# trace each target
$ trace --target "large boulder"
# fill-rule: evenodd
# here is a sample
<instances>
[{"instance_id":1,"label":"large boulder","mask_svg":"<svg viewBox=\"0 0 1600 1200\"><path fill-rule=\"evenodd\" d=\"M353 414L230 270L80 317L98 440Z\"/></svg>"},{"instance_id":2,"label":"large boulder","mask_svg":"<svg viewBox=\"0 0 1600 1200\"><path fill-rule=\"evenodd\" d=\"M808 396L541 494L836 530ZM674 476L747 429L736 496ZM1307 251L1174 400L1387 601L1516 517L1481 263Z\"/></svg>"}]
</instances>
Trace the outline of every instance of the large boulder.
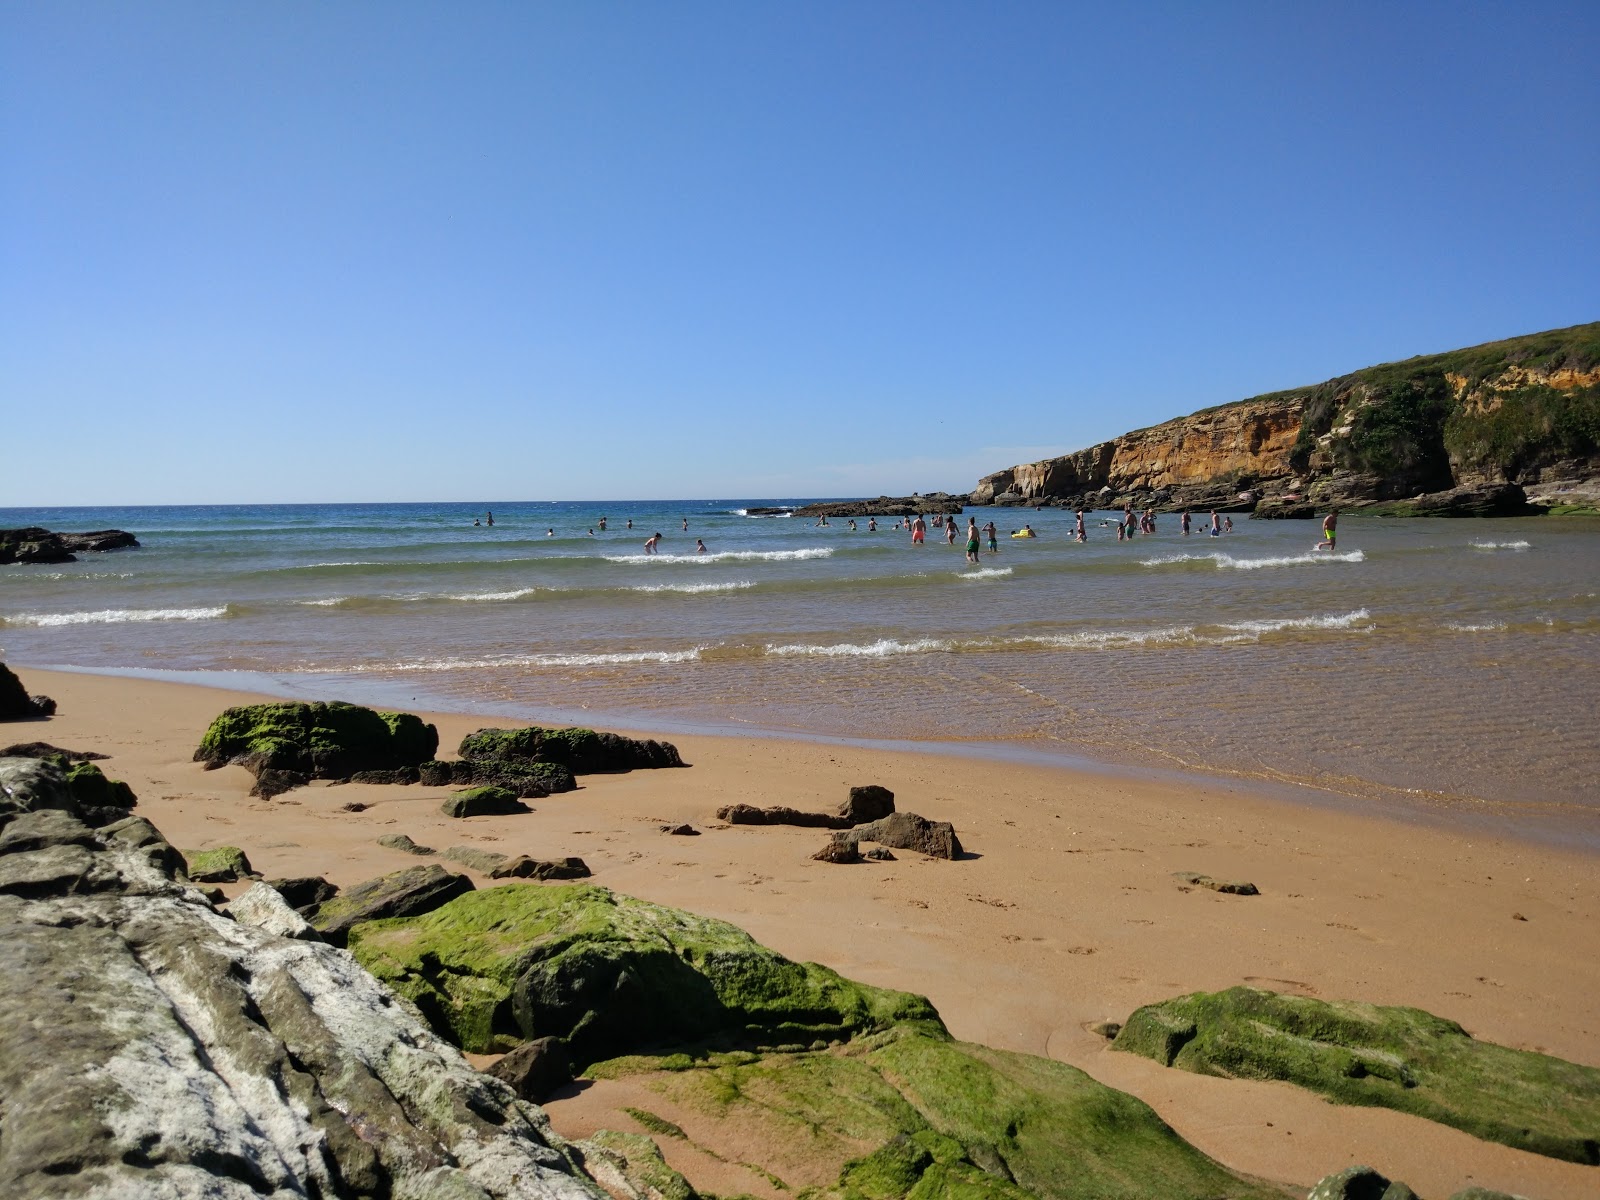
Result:
<instances>
[{"instance_id":1,"label":"large boulder","mask_svg":"<svg viewBox=\"0 0 1600 1200\"><path fill-rule=\"evenodd\" d=\"M1315 1091L1337 1103L1389 1107L1461 1129L1477 1137L1548 1156L1600 1166L1600 1069L1476 1040L1455 1023L1418 1009L1341 1001L1331 1002L1240 986L1216 993L1196 993L1139 1009L1127 1020L1112 1047L1201 1074L1287 1081Z\"/></svg>"},{"instance_id":2,"label":"large boulder","mask_svg":"<svg viewBox=\"0 0 1600 1200\"><path fill-rule=\"evenodd\" d=\"M479 786L456 792L441 804L441 810L446 816L457 818L492 815L514 815L531 811L511 790L491 786Z\"/></svg>"},{"instance_id":3,"label":"large boulder","mask_svg":"<svg viewBox=\"0 0 1600 1200\"><path fill-rule=\"evenodd\" d=\"M258 893L235 903L237 921L217 911L197 889L184 885L166 841L141 817L93 830L73 817L71 791L55 764L31 757L0 762L8 790L0 791L0 880L30 880L26 889L0 886L0 1108L0 1196L205 1197L226 1200L394 1196L487 1200L593 1200L598 1193L573 1164L578 1155L550 1130L545 1117L498 1080L477 1072L347 955L311 939L284 908Z\"/></svg>"},{"instance_id":4,"label":"large boulder","mask_svg":"<svg viewBox=\"0 0 1600 1200\"><path fill-rule=\"evenodd\" d=\"M522 1098L537 1102L544 1100L551 1092L573 1080L572 1068L563 1041L554 1037L543 1037L521 1044L500 1059L489 1068L489 1073L510 1085Z\"/></svg>"},{"instance_id":5,"label":"large boulder","mask_svg":"<svg viewBox=\"0 0 1600 1200\"><path fill-rule=\"evenodd\" d=\"M77 561L59 535L40 527L0 529L0 564L49 564Z\"/></svg>"},{"instance_id":6,"label":"large boulder","mask_svg":"<svg viewBox=\"0 0 1600 1200\"><path fill-rule=\"evenodd\" d=\"M91 552L96 553L129 548L140 548L140 543L134 535L125 531L115 529L77 533L60 532L56 535L68 550L74 552Z\"/></svg>"},{"instance_id":7,"label":"large boulder","mask_svg":"<svg viewBox=\"0 0 1600 1200\"><path fill-rule=\"evenodd\" d=\"M0 662L0 720L20 720L41 718L53 715L56 709L55 701L47 696L30 696L16 675L4 664Z\"/></svg>"},{"instance_id":8,"label":"large boulder","mask_svg":"<svg viewBox=\"0 0 1600 1200\"><path fill-rule=\"evenodd\" d=\"M583 728L562 729L531 727L518 729L481 729L463 739L459 748L460 758L476 762L505 761L523 763L545 762L564 765L574 774L611 773L643 768L681 767L685 765L673 744L652 740L639 740Z\"/></svg>"},{"instance_id":9,"label":"large boulder","mask_svg":"<svg viewBox=\"0 0 1600 1200\"><path fill-rule=\"evenodd\" d=\"M451 761L433 760L421 764L419 769L420 781L426 786L432 787L477 785L503 787L523 799L542 798L551 794L574 790L577 785L571 769L559 763L517 761L501 759L476 761L460 759Z\"/></svg>"},{"instance_id":10,"label":"large boulder","mask_svg":"<svg viewBox=\"0 0 1600 1200\"><path fill-rule=\"evenodd\" d=\"M852 828L839 836L857 846L864 841L894 848L911 850L933 857L953 860L962 856L963 849L951 823L929 821L917 814L896 812L881 820Z\"/></svg>"},{"instance_id":11,"label":"large boulder","mask_svg":"<svg viewBox=\"0 0 1600 1200\"><path fill-rule=\"evenodd\" d=\"M876 785L851 786L847 799L839 805L838 814L852 825L876 821L884 818L895 812L894 794L889 789Z\"/></svg>"},{"instance_id":12,"label":"large boulder","mask_svg":"<svg viewBox=\"0 0 1600 1200\"><path fill-rule=\"evenodd\" d=\"M1370 515L1410 517L1500 517L1528 515L1539 511L1531 506L1522 487L1513 483L1479 483L1459 486L1443 491L1422 494L1390 503L1370 506L1362 511Z\"/></svg>"},{"instance_id":13,"label":"large boulder","mask_svg":"<svg viewBox=\"0 0 1600 1200\"><path fill-rule=\"evenodd\" d=\"M237 846L224 846L206 850L185 852L188 878L193 882L202 883L237 882L255 875L244 851Z\"/></svg>"},{"instance_id":14,"label":"large boulder","mask_svg":"<svg viewBox=\"0 0 1600 1200\"><path fill-rule=\"evenodd\" d=\"M1404 1183L1390 1180L1369 1166L1355 1165L1325 1177L1315 1185L1307 1196L1307 1200L1417 1200L1415 1193Z\"/></svg>"},{"instance_id":15,"label":"large boulder","mask_svg":"<svg viewBox=\"0 0 1600 1200\"><path fill-rule=\"evenodd\" d=\"M436 729L412 714L378 711L340 702L278 702L229 708L214 720L193 756L210 770L230 763L244 766L258 777L253 794L273 795L314 778L345 780L359 772L415 768L434 757L438 741Z\"/></svg>"},{"instance_id":16,"label":"large boulder","mask_svg":"<svg viewBox=\"0 0 1600 1200\"><path fill-rule=\"evenodd\" d=\"M362 964L416 1004L438 1028L470 1052L492 1052L547 1035L563 1038L576 1066L651 1047L720 1040L733 1044L805 1044L889 1027L899 1021L919 1021L941 1029L935 1010L923 998L856 984L819 965L786 960L730 924L616 894L594 885L509 884L467 894L421 917L360 923L350 930L348 946Z\"/></svg>"},{"instance_id":17,"label":"large boulder","mask_svg":"<svg viewBox=\"0 0 1600 1200\"><path fill-rule=\"evenodd\" d=\"M408 868L354 885L322 903L306 914L314 927L331 944L343 946L350 930L360 922L389 918L405 918L427 913L472 890L474 886L468 876L453 874L435 864Z\"/></svg>"}]
</instances>

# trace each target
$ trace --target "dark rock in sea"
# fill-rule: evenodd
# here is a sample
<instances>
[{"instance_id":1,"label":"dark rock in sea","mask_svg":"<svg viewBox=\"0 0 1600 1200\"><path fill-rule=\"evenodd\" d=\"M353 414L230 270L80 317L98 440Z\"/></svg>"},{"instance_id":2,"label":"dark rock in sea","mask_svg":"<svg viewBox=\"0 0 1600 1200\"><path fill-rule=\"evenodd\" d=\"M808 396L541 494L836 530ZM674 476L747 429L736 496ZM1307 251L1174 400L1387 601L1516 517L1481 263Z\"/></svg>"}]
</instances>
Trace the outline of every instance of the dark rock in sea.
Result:
<instances>
[{"instance_id":1,"label":"dark rock in sea","mask_svg":"<svg viewBox=\"0 0 1600 1200\"><path fill-rule=\"evenodd\" d=\"M187 873L189 880L196 883L218 883L233 882L252 877L256 874L253 870L243 850L234 846L225 846L203 851L185 851L185 857L188 864Z\"/></svg>"},{"instance_id":2,"label":"dark rock in sea","mask_svg":"<svg viewBox=\"0 0 1600 1200\"><path fill-rule=\"evenodd\" d=\"M39 759L8 759L2 768L10 791L1 792L0 902L0 1105L4 1126L0 1196L369 1197L476 1197L482 1200L591 1200L598 1194L573 1165L575 1154L506 1084L474 1070L344 952L273 929L300 928L290 913L253 889L221 915L197 888L184 885L164 839L140 817L100 830L71 829L73 796L55 765Z\"/></svg>"},{"instance_id":3,"label":"dark rock in sea","mask_svg":"<svg viewBox=\"0 0 1600 1200\"><path fill-rule=\"evenodd\" d=\"M0 720L21 720L42 718L53 715L56 710L55 701L46 696L30 696L16 675L4 664L0 662Z\"/></svg>"},{"instance_id":4,"label":"dark rock in sea","mask_svg":"<svg viewBox=\"0 0 1600 1200\"><path fill-rule=\"evenodd\" d=\"M1242 881L1219 881L1207 875L1191 872L1174 872L1173 877L1188 885L1207 889L1221 893L1245 896L1254 896L1259 894L1259 890L1253 883Z\"/></svg>"},{"instance_id":5,"label":"dark rock in sea","mask_svg":"<svg viewBox=\"0 0 1600 1200\"><path fill-rule=\"evenodd\" d=\"M806 812L785 806L759 807L741 803L722 807L716 810L717 818L730 824L755 825L783 825L813 828L845 829L855 822L835 813Z\"/></svg>"},{"instance_id":6,"label":"dark rock in sea","mask_svg":"<svg viewBox=\"0 0 1600 1200\"><path fill-rule=\"evenodd\" d=\"M454 793L440 806L444 815L457 818L492 815L510 815L526 813L532 811L511 790L490 786L478 786Z\"/></svg>"},{"instance_id":7,"label":"dark rock in sea","mask_svg":"<svg viewBox=\"0 0 1600 1200\"><path fill-rule=\"evenodd\" d=\"M1314 1091L1336 1103L1393 1108L1522 1150L1589 1165L1600 1165L1600 1069L1473 1039L1460 1025L1418 1009L1315 999L1240 986L1215 993L1197 993L1138 1009L1129 1018L1113 1046L1182 1069L1234 1079L1283 1080Z\"/></svg>"},{"instance_id":8,"label":"dark rock in sea","mask_svg":"<svg viewBox=\"0 0 1600 1200\"><path fill-rule=\"evenodd\" d=\"M437 748L437 730L410 713L377 711L341 702L322 703L283 702L229 708L212 722L193 758L211 769L231 763L244 766L258 777L252 795L271 796L315 778L345 781L358 772L414 768L432 758Z\"/></svg>"},{"instance_id":9,"label":"dark rock in sea","mask_svg":"<svg viewBox=\"0 0 1600 1200\"><path fill-rule=\"evenodd\" d=\"M1316 515L1316 506L1309 501L1297 496L1272 496L1261 499L1254 507L1251 513L1252 518L1271 519L1313 519Z\"/></svg>"},{"instance_id":10,"label":"dark rock in sea","mask_svg":"<svg viewBox=\"0 0 1600 1200\"><path fill-rule=\"evenodd\" d=\"M99 551L138 547L138 540L124 531L111 530L77 534L52 532L39 526L11 529L0 529L0 563L46 564L76 561L75 551Z\"/></svg>"},{"instance_id":11,"label":"dark rock in sea","mask_svg":"<svg viewBox=\"0 0 1600 1200\"><path fill-rule=\"evenodd\" d=\"M437 852L431 847L420 845L414 842L407 834L389 834L378 837L377 842L381 846L415 855L424 856L432 855Z\"/></svg>"},{"instance_id":12,"label":"dark rock in sea","mask_svg":"<svg viewBox=\"0 0 1600 1200\"><path fill-rule=\"evenodd\" d=\"M482 729L464 738L458 750L461 758L477 763L506 762L527 764L552 763L566 767L572 774L615 773L639 769L681 767L685 765L673 744L654 740L639 740L583 728L561 729L531 727L518 729Z\"/></svg>"},{"instance_id":13,"label":"dark rock in sea","mask_svg":"<svg viewBox=\"0 0 1600 1200\"><path fill-rule=\"evenodd\" d=\"M524 855L520 855L493 869L490 873L492 878L501 879L515 878L541 880L570 880L590 877L592 873L581 858L569 857L559 860L536 860Z\"/></svg>"},{"instance_id":14,"label":"dark rock in sea","mask_svg":"<svg viewBox=\"0 0 1600 1200\"><path fill-rule=\"evenodd\" d=\"M407 917L427 913L472 890L474 886L468 876L452 874L436 864L409 868L355 885L321 904L308 919L329 943L342 946L351 928L361 922L388 918Z\"/></svg>"},{"instance_id":15,"label":"dark rock in sea","mask_svg":"<svg viewBox=\"0 0 1600 1200\"><path fill-rule=\"evenodd\" d=\"M812 855L813 860L837 864L857 864L864 860L855 842L837 831L822 849Z\"/></svg>"},{"instance_id":16,"label":"dark rock in sea","mask_svg":"<svg viewBox=\"0 0 1600 1200\"><path fill-rule=\"evenodd\" d=\"M1405 1184L1391 1181L1371 1167L1356 1165L1324 1178L1308 1194L1307 1200L1417 1200L1415 1193Z\"/></svg>"},{"instance_id":17,"label":"dark rock in sea","mask_svg":"<svg viewBox=\"0 0 1600 1200\"><path fill-rule=\"evenodd\" d=\"M851 786L847 800L841 803L837 814L852 825L875 821L888 816L895 811L894 794L888 789L877 785Z\"/></svg>"},{"instance_id":18,"label":"dark rock in sea","mask_svg":"<svg viewBox=\"0 0 1600 1200\"><path fill-rule=\"evenodd\" d=\"M1422 494L1390 503L1368 506L1360 511L1365 515L1408 517L1491 517L1522 516L1541 511L1529 505L1524 489L1515 483L1480 483L1461 486L1438 492Z\"/></svg>"},{"instance_id":19,"label":"dark rock in sea","mask_svg":"<svg viewBox=\"0 0 1600 1200\"><path fill-rule=\"evenodd\" d=\"M933 857L953 860L959 858L964 851L950 822L931 822L916 814L897 812L881 820L849 829L843 836L856 845L863 841L876 843L898 849L908 849Z\"/></svg>"},{"instance_id":20,"label":"dark rock in sea","mask_svg":"<svg viewBox=\"0 0 1600 1200\"><path fill-rule=\"evenodd\" d=\"M521 1044L488 1068L488 1073L510 1085L519 1097L537 1103L542 1101L553 1091L573 1080L572 1066L563 1042L557 1037L542 1037Z\"/></svg>"},{"instance_id":21,"label":"dark rock in sea","mask_svg":"<svg viewBox=\"0 0 1600 1200\"><path fill-rule=\"evenodd\" d=\"M303 915L339 893L339 888L322 877L276 878L266 881L267 885L278 891L288 905Z\"/></svg>"},{"instance_id":22,"label":"dark rock in sea","mask_svg":"<svg viewBox=\"0 0 1600 1200\"><path fill-rule=\"evenodd\" d=\"M140 544L135 536L125 531L117 530L104 530L82 533L62 533L56 534L70 552L103 552L131 548L139 548Z\"/></svg>"},{"instance_id":23,"label":"dark rock in sea","mask_svg":"<svg viewBox=\"0 0 1600 1200\"><path fill-rule=\"evenodd\" d=\"M902 517L919 515L960 514L968 498L965 494L953 495L941 492L897 498L881 496L874 500L825 501L806 505L793 511L796 518Z\"/></svg>"}]
</instances>

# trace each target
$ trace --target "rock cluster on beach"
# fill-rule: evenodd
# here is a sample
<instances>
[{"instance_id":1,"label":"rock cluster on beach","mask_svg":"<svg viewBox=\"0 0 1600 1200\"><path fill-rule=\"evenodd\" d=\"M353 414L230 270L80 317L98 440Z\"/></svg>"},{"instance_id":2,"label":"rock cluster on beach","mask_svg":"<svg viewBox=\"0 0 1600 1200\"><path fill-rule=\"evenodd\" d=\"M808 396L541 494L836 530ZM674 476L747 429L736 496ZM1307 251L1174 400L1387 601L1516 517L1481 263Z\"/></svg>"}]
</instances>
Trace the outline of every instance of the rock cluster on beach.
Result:
<instances>
[{"instance_id":1,"label":"rock cluster on beach","mask_svg":"<svg viewBox=\"0 0 1600 1200\"><path fill-rule=\"evenodd\" d=\"M229 918L183 881L181 859L147 822L133 816L97 829L85 822L58 766L38 759L5 759L0 821L0 1112L0 1194L8 1196L378 1197L594 1200L596 1192L577 1165L580 1156L551 1132L544 1115L495 1078L478 1073L348 956L319 941L288 937Z\"/></svg>"},{"instance_id":2,"label":"rock cluster on beach","mask_svg":"<svg viewBox=\"0 0 1600 1200\"><path fill-rule=\"evenodd\" d=\"M464 787L451 802L460 817L492 811L526 811L525 806L507 807L512 802L575 789L575 775L684 765L675 747L666 742L637 740L587 729L482 729L462 739L459 761L437 760L437 729L409 713L379 711L341 702L282 702L229 708L212 722L193 757L210 769L230 764L243 766L257 777L252 794L269 798L318 778L340 782Z\"/></svg>"},{"instance_id":3,"label":"rock cluster on beach","mask_svg":"<svg viewBox=\"0 0 1600 1200\"><path fill-rule=\"evenodd\" d=\"M38 527L0 529L0 563L47 564L77 561L77 552L101 552L126 548L138 548L140 544L132 534L117 529L82 533L57 533Z\"/></svg>"},{"instance_id":4,"label":"rock cluster on beach","mask_svg":"<svg viewBox=\"0 0 1600 1200\"><path fill-rule=\"evenodd\" d=\"M932 858L957 859L964 851L950 822L931 822L916 814L896 812L893 792L876 785L851 787L848 797L831 812L804 811L785 806L760 807L742 803L724 806L716 810L718 819L734 825L780 825L835 830L829 844L812 856L815 860L840 864L859 863L867 856L892 859L892 855L881 851L865 856L859 848L862 843L875 843L880 847L914 850Z\"/></svg>"}]
</instances>

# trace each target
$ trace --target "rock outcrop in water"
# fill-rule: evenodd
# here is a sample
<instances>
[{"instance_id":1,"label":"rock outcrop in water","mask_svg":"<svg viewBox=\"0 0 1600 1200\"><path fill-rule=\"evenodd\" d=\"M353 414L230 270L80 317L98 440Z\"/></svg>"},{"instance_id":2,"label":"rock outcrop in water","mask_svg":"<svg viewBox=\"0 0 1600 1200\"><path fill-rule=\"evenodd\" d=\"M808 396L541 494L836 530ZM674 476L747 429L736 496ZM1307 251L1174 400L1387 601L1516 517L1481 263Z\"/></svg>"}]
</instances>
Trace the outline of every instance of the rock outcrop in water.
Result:
<instances>
[{"instance_id":1,"label":"rock outcrop in water","mask_svg":"<svg viewBox=\"0 0 1600 1200\"><path fill-rule=\"evenodd\" d=\"M76 562L76 552L99 552L127 548L139 548L139 541L131 534L117 529L82 533L55 533L37 526L0 530L0 564L18 563L33 564Z\"/></svg>"},{"instance_id":2,"label":"rock outcrop in water","mask_svg":"<svg viewBox=\"0 0 1600 1200\"><path fill-rule=\"evenodd\" d=\"M158 1196L288 1200L292 1197L413 1197L419 1200L596 1200L600 1194L575 1166L577 1154L551 1132L544 1114L497 1080L477 1072L349 957L329 946L229 919L182 880L178 856L148 823L134 817L96 830L84 821L58 767L39 759L0 759L0 1010L0 1194L8 1196Z\"/></svg>"},{"instance_id":3,"label":"rock outcrop in water","mask_svg":"<svg viewBox=\"0 0 1600 1200\"><path fill-rule=\"evenodd\" d=\"M1255 397L1133 432L1066 456L1010 467L982 479L971 494L971 503L1100 507L1123 505L1249 511L1289 501L1320 507L1362 508L1477 485L1499 485L1493 516L1526 511L1522 491L1544 507L1565 502L1575 509L1600 489L1600 322L1364 369L1319 385ZM1442 503L1395 510L1400 515L1479 515L1483 508Z\"/></svg>"},{"instance_id":4,"label":"rock outcrop in water","mask_svg":"<svg viewBox=\"0 0 1600 1200\"><path fill-rule=\"evenodd\" d=\"M1121 1029L1113 1046L1182 1069L1230 1078L1283 1080L1318 1092L1337 1103L1393 1108L1458 1128L1480 1138L1570 1161L1600 1166L1600 1069L1475 1040L1456 1023L1417 1009L1319 1000L1236 986L1218 993L1198 993L1136 1010Z\"/></svg>"},{"instance_id":5,"label":"rock outcrop in water","mask_svg":"<svg viewBox=\"0 0 1600 1200\"><path fill-rule=\"evenodd\" d=\"M842 518L879 516L902 517L921 515L960 514L968 500L967 495L953 495L942 491L897 498L885 496L870 500L821 501L805 505L792 511L795 518Z\"/></svg>"}]
</instances>

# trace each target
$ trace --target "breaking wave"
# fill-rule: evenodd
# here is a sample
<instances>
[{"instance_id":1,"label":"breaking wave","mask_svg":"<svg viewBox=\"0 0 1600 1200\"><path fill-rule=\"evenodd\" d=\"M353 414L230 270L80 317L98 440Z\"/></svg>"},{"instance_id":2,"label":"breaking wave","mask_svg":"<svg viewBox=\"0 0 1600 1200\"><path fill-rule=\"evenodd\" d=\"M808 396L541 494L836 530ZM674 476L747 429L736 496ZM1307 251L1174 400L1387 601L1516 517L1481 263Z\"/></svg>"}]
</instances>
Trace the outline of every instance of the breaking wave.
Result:
<instances>
[{"instance_id":1,"label":"breaking wave","mask_svg":"<svg viewBox=\"0 0 1600 1200\"><path fill-rule=\"evenodd\" d=\"M1236 569L1247 570L1311 564L1342 563L1359 563L1366 559L1362 550L1343 552L1329 552L1311 551L1300 554L1254 558L1237 558L1226 553L1194 554L1183 553L1141 560L1141 566L1152 567L1193 562L1213 562L1217 569Z\"/></svg>"},{"instance_id":2,"label":"breaking wave","mask_svg":"<svg viewBox=\"0 0 1600 1200\"><path fill-rule=\"evenodd\" d=\"M726 551L701 554L674 554L666 553L605 556L605 560L609 562L633 564L638 563L708 563L738 561L798 561L827 558L835 554L832 547L812 547L803 549L772 551Z\"/></svg>"},{"instance_id":3,"label":"breaking wave","mask_svg":"<svg viewBox=\"0 0 1600 1200\"><path fill-rule=\"evenodd\" d=\"M229 615L229 605L189 608L147 609L114 609L80 612L29 614L18 614L0 618L0 624L15 626L53 627L90 624L110 624L161 621L195 621L221 618Z\"/></svg>"}]
</instances>

